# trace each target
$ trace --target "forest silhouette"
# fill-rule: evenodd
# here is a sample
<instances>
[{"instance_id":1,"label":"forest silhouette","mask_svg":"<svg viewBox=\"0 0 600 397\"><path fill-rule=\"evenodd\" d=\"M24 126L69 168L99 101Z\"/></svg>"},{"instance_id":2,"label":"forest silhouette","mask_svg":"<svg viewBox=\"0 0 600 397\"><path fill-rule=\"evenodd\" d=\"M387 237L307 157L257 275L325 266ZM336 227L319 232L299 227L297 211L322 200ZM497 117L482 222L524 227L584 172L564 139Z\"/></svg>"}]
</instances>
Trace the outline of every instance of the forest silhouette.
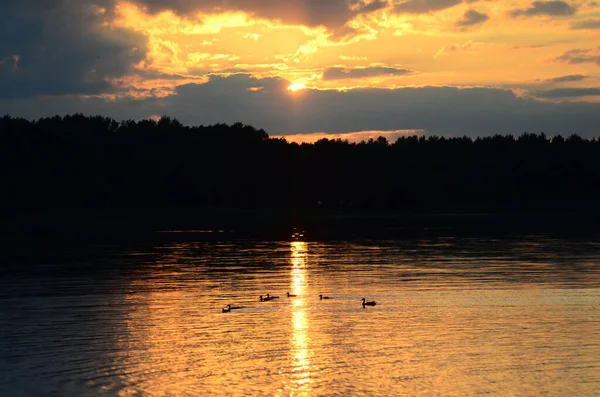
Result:
<instances>
[{"instance_id":1,"label":"forest silhouette","mask_svg":"<svg viewBox=\"0 0 600 397\"><path fill-rule=\"evenodd\" d=\"M384 137L360 143L323 139L313 144L297 144L280 137L271 137L263 130L239 123L189 127L172 118L163 117L159 120L126 121L118 122L108 117L75 115L59 116L32 121L6 116L0 119L0 158L4 192L0 198L4 209L175 207L222 208L319 208L349 213L392 210L403 213L496 213L525 211L564 212L597 211L600 197L600 139L583 139L577 135L548 137L544 134L498 135L473 139L468 137L406 136L389 143Z\"/></svg>"}]
</instances>

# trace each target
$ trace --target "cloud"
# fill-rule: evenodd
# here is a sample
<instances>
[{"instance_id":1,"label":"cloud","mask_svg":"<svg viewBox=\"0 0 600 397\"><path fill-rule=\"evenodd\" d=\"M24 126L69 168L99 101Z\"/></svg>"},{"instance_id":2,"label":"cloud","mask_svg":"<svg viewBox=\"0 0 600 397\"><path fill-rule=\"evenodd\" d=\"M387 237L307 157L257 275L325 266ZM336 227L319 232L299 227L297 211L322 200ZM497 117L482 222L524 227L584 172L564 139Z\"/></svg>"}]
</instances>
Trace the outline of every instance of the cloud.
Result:
<instances>
[{"instance_id":1,"label":"cloud","mask_svg":"<svg viewBox=\"0 0 600 397\"><path fill-rule=\"evenodd\" d=\"M380 0L376 0L369 3L364 3L359 6L358 11L360 14L364 14L377 11L386 8L388 5L387 1Z\"/></svg>"},{"instance_id":2,"label":"cloud","mask_svg":"<svg viewBox=\"0 0 600 397\"><path fill-rule=\"evenodd\" d=\"M339 55L338 58L345 61L364 61L368 60L368 57L364 56L353 56Z\"/></svg>"},{"instance_id":3,"label":"cloud","mask_svg":"<svg viewBox=\"0 0 600 397\"><path fill-rule=\"evenodd\" d=\"M61 0L43 1L27 0L21 1L5 0L0 7L0 59L4 60L0 66L0 97L14 97L38 95L93 94L104 92L110 88L109 79L123 76L131 71L133 64L144 58L146 40L142 37L126 31L108 28L103 24L108 20L112 4L111 0Z\"/></svg>"},{"instance_id":4,"label":"cloud","mask_svg":"<svg viewBox=\"0 0 600 397\"><path fill-rule=\"evenodd\" d=\"M577 8L563 1L557 0L552 1L534 1L531 7L524 9L515 9L509 12L509 15L513 17L528 17L544 15L547 16L569 16L575 14L577 10Z\"/></svg>"},{"instance_id":5,"label":"cloud","mask_svg":"<svg viewBox=\"0 0 600 397\"><path fill-rule=\"evenodd\" d=\"M591 88L559 88L540 92L536 93L536 96L542 98L560 98L575 97L596 96L600 96L600 87L593 87Z\"/></svg>"},{"instance_id":6,"label":"cloud","mask_svg":"<svg viewBox=\"0 0 600 397\"><path fill-rule=\"evenodd\" d=\"M355 79L364 78L384 76L398 76L410 74L413 72L406 69L401 69L390 67L376 67L354 68L348 68L332 67L325 69L323 76L323 80Z\"/></svg>"},{"instance_id":7,"label":"cloud","mask_svg":"<svg viewBox=\"0 0 600 397\"><path fill-rule=\"evenodd\" d=\"M449 45L450 46L444 46L438 50L434 56L435 59L439 58L445 55L456 52L465 52L474 53L477 47L479 47L484 44L480 42L474 42L470 40L465 43Z\"/></svg>"},{"instance_id":8,"label":"cloud","mask_svg":"<svg viewBox=\"0 0 600 397\"><path fill-rule=\"evenodd\" d=\"M551 45L549 44L533 44L531 45L516 45L511 48L516 49L518 50L521 49L534 49L548 47Z\"/></svg>"},{"instance_id":9,"label":"cloud","mask_svg":"<svg viewBox=\"0 0 600 397\"><path fill-rule=\"evenodd\" d=\"M488 20L489 16L483 13L481 13L475 10L469 10L465 12L462 18L457 21L456 25L460 27L466 27L482 23Z\"/></svg>"},{"instance_id":10,"label":"cloud","mask_svg":"<svg viewBox=\"0 0 600 397\"><path fill-rule=\"evenodd\" d=\"M389 89L352 89L347 91L305 90L299 95L292 94L286 89L288 81L276 78L260 79L244 75L233 75L229 77L212 76L206 84L193 84L177 87L176 94L163 98L129 99L110 101L94 98L85 99L70 97L0 101L0 109L15 116L34 118L56 114L79 112L86 114L101 114L119 119L145 118L158 114L169 114L184 123L193 125L240 121L267 130L270 135L286 135L319 131L330 134L364 131L422 130L439 135L491 135L497 133L519 134L523 132L577 133L583 136L597 136L600 120L600 104L575 102L551 103L517 96L510 90L485 88L424 87ZM249 87L264 87L259 90L248 90Z\"/></svg>"},{"instance_id":11,"label":"cloud","mask_svg":"<svg viewBox=\"0 0 600 397\"><path fill-rule=\"evenodd\" d=\"M313 27L321 25L333 30L337 30L358 15L365 14L379 10L387 6L387 2L383 0L290 0L201 0L136 0L137 3L146 6L151 13L169 10L185 15L190 15L195 12L211 13L233 11L242 11L260 18L279 20L287 24L301 24Z\"/></svg>"},{"instance_id":12,"label":"cloud","mask_svg":"<svg viewBox=\"0 0 600 397\"><path fill-rule=\"evenodd\" d=\"M600 65L600 48L595 50L589 49L576 49L570 50L561 55L554 60L572 64L595 63Z\"/></svg>"},{"instance_id":13,"label":"cloud","mask_svg":"<svg viewBox=\"0 0 600 397\"><path fill-rule=\"evenodd\" d=\"M585 19L583 20L577 21L573 23L570 25L570 29L600 29L600 19Z\"/></svg>"},{"instance_id":14,"label":"cloud","mask_svg":"<svg viewBox=\"0 0 600 397\"><path fill-rule=\"evenodd\" d=\"M444 9L449 8L461 3L461 0L407 0L394 6L394 11L397 13L405 13L414 14L427 13Z\"/></svg>"},{"instance_id":15,"label":"cloud","mask_svg":"<svg viewBox=\"0 0 600 397\"><path fill-rule=\"evenodd\" d=\"M552 83L556 83L571 82L580 81L588 78L588 76L577 74L575 75L568 75L547 79L545 79L544 82Z\"/></svg>"}]
</instances>

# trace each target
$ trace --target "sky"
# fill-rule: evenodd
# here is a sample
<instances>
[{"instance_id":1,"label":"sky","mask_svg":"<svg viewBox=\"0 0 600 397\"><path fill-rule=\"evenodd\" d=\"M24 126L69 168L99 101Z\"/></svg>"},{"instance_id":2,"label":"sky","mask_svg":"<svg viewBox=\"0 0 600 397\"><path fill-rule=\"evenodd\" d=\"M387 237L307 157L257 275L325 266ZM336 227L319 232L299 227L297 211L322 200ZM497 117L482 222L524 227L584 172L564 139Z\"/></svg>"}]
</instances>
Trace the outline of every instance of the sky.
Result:
<instances>
[{"instance_id":1,"label":"sky","mask_svg":"<svg viewBox=\"0 0 600 397\"><path fill-rule=\"evenodd\" d=\"M60 114L99 114L120 120L152 118L169 115L188 125L240 122L264 129L272 136L285 135L289 140L312 141L326 136L358 139L381 135L393 138L407 133L451 136L535 133L600 136L600 1L460 0L2 0L0 10L0 113L32 119Z\"/></svg>"}]
</instances>

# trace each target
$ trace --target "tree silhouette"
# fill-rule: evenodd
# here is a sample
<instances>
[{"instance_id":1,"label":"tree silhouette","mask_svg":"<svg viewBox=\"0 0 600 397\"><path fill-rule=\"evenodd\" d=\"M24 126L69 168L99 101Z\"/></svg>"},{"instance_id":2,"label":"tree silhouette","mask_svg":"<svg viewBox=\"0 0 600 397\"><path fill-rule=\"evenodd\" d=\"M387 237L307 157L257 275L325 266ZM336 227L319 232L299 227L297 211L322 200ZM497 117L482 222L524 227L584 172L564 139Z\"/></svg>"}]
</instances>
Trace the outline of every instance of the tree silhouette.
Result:
<instances>
[{"instance_id":1,"label":"tree silhouette","mask_svg":"<svg viewBox=\"0 0 600 397\"><path fill-rule=\"evenodd\" d=\"M120 122L104 117L76 114L39 119L34 121L5 116L0 119L0 173L4 188L0 200L4 209L27 208L92 208L157 207L316 208L347 212L361 212L391 210L410 213L423 212L451 212L458 213L524 211L554 212L595 211L600 195L600 140L586 140L576 135L548 137L544 134L498 135L473 139L468 137L404 136L391 143L384 136L355 144L339 139L322 139L312 144L287 142L284 138L271 137L263 130L239 123L189 127L168 116L155 120L128 120Z\"/></svg>"}]
</instances>

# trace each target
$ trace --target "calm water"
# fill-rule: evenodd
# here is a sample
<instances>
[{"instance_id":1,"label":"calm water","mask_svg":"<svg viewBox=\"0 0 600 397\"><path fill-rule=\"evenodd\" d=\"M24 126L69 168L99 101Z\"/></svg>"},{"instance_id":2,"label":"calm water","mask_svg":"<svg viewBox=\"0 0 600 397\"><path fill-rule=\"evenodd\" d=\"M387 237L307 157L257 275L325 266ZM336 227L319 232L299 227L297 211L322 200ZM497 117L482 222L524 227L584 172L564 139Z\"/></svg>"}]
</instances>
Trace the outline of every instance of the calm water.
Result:
<instances>
[{"instance_id":1,"label":"calm water","mask_svg":"<svg viewBox=\"0 0 600 397\"><path fill-rule=\"evenodd\" d=\"M499 238L434 237L408 241L397 240L308 242L235 240L203 241L200 232L195 242L172 236L172 242L123 246L33 246L3 261L0 287L0 396L166 396L189 395L214 396L471 396L600 396L600 245L593 238L563 239L536 234ZM221 308L230 302L245 308L224 314ZM377 306L363 309L360 299L377 300ZM267 293L281 298L260 303L258 297ZM318 294L332 296L331 300L319 301ZM299 296L286 298L286 291Z\"/></svg>"}]
</instances>

